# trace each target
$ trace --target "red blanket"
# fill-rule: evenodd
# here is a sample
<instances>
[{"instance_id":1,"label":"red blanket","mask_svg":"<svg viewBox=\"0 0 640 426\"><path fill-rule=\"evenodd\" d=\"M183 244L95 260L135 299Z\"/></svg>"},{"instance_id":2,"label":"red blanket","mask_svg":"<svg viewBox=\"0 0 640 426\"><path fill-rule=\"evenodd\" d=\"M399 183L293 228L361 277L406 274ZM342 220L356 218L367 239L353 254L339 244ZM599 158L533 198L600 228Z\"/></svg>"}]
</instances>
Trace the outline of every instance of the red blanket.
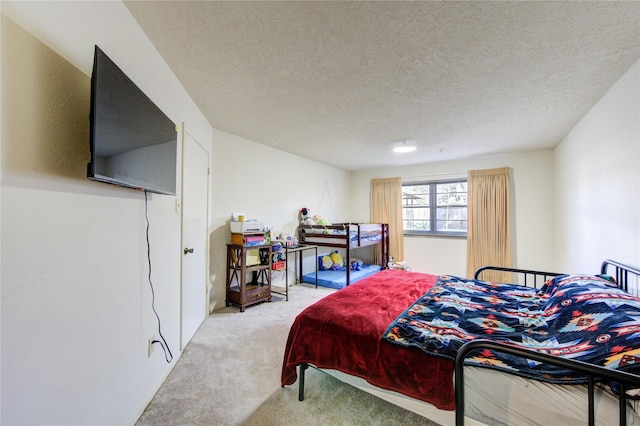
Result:
<instances>
[{"instance_id":1,"label":"red blanket","mask_svg":"<svg viewBox=\"0 0 640 426\"><path fill-rule=\"evenodd\" d=\"M355 283L324 298L305 309L296 319L291 328L286 346L281 377L281 386L294 384L297 378L296 365L307 363L320 368L333 369L365 379L374 386L397 392L430 403L440 409L451 410L455 409L453 386L453 361L431 357L413 347L403 348L384 341L380 338L389 324L435 284L437 277L433 275L395 270L385 270Z\"/></svg>"}]
</instances>

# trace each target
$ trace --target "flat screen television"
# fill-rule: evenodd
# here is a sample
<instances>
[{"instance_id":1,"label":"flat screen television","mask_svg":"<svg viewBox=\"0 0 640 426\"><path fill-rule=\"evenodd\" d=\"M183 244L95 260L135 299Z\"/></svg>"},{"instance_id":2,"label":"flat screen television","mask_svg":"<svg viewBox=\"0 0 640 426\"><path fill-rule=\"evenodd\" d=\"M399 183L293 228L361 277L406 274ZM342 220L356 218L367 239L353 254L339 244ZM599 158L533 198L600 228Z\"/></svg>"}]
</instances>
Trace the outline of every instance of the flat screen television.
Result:
<instances>
[{"instance_id":1,"label":"flat screen television","mask_svg":"<svg viewBox=\"0 0 640 426\"><path fill-rule=\"evenodd\" d=\"M92 180L163 194L176 195L177 132L175 125L125 74L99 47L95 46L94 60L91 81L90 138L91 161L88 165L87 177Z\"/></svg>"}]
</instances>

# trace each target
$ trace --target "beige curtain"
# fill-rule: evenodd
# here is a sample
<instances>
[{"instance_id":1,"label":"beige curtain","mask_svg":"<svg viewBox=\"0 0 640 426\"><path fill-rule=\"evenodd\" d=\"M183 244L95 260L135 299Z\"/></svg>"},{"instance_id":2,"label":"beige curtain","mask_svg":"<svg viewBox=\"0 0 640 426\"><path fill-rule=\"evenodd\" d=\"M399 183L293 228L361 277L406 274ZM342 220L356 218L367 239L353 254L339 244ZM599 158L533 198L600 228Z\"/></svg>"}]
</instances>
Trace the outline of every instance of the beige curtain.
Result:
<instances>
[{"instance_id":1,"label":"beige curtain","mask_svg":"<svg viewBox=\"0 0 640 426\"><path fill-rule=\"evenodd\" d=\"M370 214L372 223L387 223L389 226L389 255L393 257L395 262L399 262L404 260L403 230L402 211L402 182L400 177L395 178L377 179L371 179L371 203ZM374 262L380 262L379 254L376 250L374 257ZM386 258L382 261L386 262Z\"/></svg>"},{"instance_id":2,"label":"beige curtain","mask_svg":"<svg viewBox=\"0 0 640 426\"><path fill-rule=\"evenodd\" d=\"M468 230L467 253L467 275L471 278L476 270L480 267L488 265L506 267L512 266L510 240L510 231L509 168L504 168L472 171L468 171ZM488 281L511 282L511 273L491 272L482 274L482 279Z\"/></svg>"}]
</instances>

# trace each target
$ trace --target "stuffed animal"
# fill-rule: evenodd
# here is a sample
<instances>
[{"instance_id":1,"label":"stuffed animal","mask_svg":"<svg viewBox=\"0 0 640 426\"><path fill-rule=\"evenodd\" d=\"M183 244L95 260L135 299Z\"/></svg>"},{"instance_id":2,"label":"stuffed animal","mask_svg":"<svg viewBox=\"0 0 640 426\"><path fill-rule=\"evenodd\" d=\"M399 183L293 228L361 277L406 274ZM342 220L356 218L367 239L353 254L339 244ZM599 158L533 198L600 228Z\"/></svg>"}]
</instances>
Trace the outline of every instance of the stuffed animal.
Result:
<instances>
[{"instance_id":1,"label":"stuffed animal","mask_svg":"<svg viewBox=\"0 0 640 426\"><path fill-rule=\"evenodd\" d=\"M328 255L323 255L325 256L320 256L320 270L328 270L332 269L333 263L332 258Z\"/></svg>"},{"instance_id":2,"label":"stuffed animal","mask_svg":"<svg viewBox=\"0 0 640 426\"><path fill-rule=\"evenodd\" d=\"M360 271L362 267L363 263L363 261L359 259L355 259L355 258L350 260L350 269L356 271Z\"/></svg>"},{"instance_id":3,"label":"stuffed animal","mask_svg":"<svg viewBox=\"0 0 640 426\"><path fill-rule=\"evenodd\" d=\"M279 242L288 247L297 246L298 242L298 239L294 236L291 235L287 233L280 233L278 239Z\"/></svg>"},{"instance_id":4,"label":"stuffed animal","mask_svg":"<svg viewBox=\"0 0 640 426\"><path fill-rule=\"evenodd\" d=\"M330 254L330 257L333 263L331 267L332 270L340 270L344 266L344 262L342 257L338 251L336 250Z\"/></svg>"},{"instance_id":5,"label":"stuffed animal","mask_svg":"<svg viewBox=\"0 0 640 426\"><path fill-rule=\"evenodd\" d=\"M327 219L320 215L315 215L314 214L313 219L317 225L318 225L328 226L332 224Z\"/></svg>"},{"instance_id":6,"label":"stuffed animal","mask_svg":"<svg viewBox=\"0 0 640 426\"><path fill-rule=\"evenodd\" d=\"M301 208L299 212L300 218L300 224L303 225L312 225L316 224L315 220L311 217L310 213L310 209L309 209L305 207Z\"/></svg>"},{"instance_id":7,"label":"stuffed animal","mask_svg":"<svg viewBox=\"0 0 640 426\"><path fill-rule=\"evenodd\" d=\"M341 270L344 266L344 260L340 254L337 250L327 254L318 256L318 268L320 271L327 270Z\"/></svg>"}]
</instances>

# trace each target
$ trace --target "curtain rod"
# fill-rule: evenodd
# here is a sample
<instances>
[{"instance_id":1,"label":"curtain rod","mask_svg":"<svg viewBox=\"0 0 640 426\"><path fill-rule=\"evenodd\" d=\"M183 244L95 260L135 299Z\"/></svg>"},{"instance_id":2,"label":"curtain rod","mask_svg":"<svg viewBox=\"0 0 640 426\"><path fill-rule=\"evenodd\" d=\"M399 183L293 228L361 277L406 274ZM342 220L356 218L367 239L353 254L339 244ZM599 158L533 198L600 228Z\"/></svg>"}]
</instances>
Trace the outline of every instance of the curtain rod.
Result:
<instances>
[{"instance_id":1,"label":"curtain rod","mask_svg":"<svg viewBox=\"0 0 640 426\"><path fill-rule=\"evenodd\" d=\"M465 170L466 171L445 172L435 173L427 175L411 176L402 177L402 179L411 179L426 178L438 176L449 175L455 175L466 174L469 172Z\"/></svg>"}]
</instances>

